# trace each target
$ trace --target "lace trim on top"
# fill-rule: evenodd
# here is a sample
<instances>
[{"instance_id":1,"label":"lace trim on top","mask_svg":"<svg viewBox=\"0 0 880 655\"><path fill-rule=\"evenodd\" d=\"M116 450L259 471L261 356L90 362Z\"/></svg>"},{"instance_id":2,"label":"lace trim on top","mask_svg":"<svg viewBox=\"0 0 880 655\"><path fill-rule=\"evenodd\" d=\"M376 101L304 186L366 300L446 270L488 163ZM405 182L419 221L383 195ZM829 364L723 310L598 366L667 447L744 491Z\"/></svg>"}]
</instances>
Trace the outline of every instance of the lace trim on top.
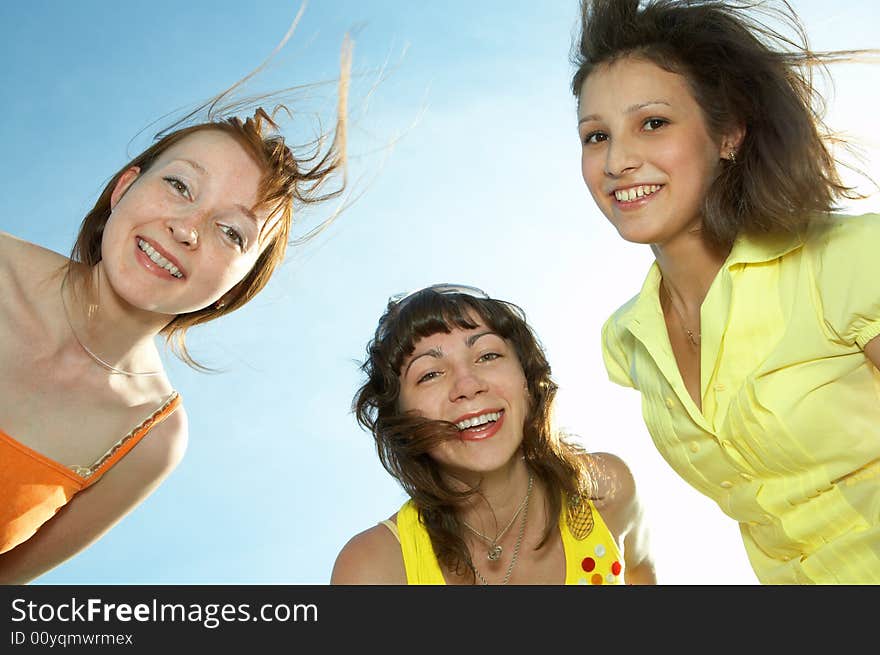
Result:
<instances>
[{"instance_id":1,"label":"lace trim on top","mask_svg":"<svg viewBox=\"0 0 880 655\"><path fill-rule=\"evenodd\" d=\"M167 400L148 417L118 441L102 456L90 466L84 466L72 465L67 467L79 476L85 479L89 479L95 473L121 448L129 441L145 429L149 430L158 417L160 417L177 398L179 394L174 390Z\"/></svg>"}]
</instances>

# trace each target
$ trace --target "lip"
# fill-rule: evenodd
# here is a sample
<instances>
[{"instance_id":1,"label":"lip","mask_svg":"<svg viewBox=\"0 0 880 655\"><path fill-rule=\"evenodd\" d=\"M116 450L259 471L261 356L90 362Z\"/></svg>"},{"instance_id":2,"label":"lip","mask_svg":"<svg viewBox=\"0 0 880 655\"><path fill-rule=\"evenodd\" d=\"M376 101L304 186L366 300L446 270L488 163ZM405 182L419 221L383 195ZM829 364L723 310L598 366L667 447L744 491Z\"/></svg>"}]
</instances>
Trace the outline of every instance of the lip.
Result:
<instances>
[{"instance_id":1,"label":"lip","mask_svg":"<svg viewBox=\"0 0 880 655\"><path fill-rule=\"evenodd\" d=\"M152 240L141 235L136 235L134 244L137 258L140 263L148 270L163 279L178 281L184 280L187 276L187 272L178 260L159 244ZM162 256L178 269L183 276L179 278L172 275L169 271L153 262L141 248L138 243L139 240L144 240Z\"/></svg>"},{"instance_id":2,"label":"lip","mask_svg":"<svg viewBox=\"0 0 880 655\"><path fill-rule=\"evenodd\" d=\"M505 418L505 412L501 409L488 409L463 415L454 421L454 423L488 413L500 413L499 419L493 423L487 425L489 426L476 429L469 428L459 431L459 438L464 441L480 441L485 440L493 436L500 430Z\"/></svg>"}]
</instances>

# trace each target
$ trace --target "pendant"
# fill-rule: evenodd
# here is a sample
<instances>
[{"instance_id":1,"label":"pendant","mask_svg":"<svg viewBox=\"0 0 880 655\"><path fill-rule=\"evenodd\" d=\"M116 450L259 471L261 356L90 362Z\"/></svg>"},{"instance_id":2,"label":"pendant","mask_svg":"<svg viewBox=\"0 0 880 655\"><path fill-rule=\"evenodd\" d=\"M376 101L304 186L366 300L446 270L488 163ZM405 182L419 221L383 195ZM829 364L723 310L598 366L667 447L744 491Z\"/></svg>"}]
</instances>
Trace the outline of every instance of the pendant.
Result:
<instances>
[{"instance_id":1,"label":"pendant","mask_svg":"<svg viewBox=\"0 0 880 655\"><path fill-rule=\"evenodd\" d=\"M496 544L492 544L489 549L487 554L487 558L491 561L496 561L500 559L502 552L502 547Z\"/></svg>"}]
</instances>

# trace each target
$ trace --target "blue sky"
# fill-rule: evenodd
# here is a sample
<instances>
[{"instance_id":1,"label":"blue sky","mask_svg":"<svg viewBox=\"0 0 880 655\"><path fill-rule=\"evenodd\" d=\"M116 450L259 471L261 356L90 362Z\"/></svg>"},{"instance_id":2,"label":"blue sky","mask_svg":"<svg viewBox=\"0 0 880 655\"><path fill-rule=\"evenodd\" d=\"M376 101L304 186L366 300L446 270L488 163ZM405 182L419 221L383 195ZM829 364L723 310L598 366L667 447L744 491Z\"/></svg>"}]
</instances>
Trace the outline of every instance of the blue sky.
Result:
<instances>
[{"instance_id":1,"label":"blue sky","mask_svg":"<svg viewBox=\"0 0 880 655\"><path fill-rule=\"evenodd\" d=\"M581 179L568 54L577 11L576 0L418 3L388 0L312 0L292 40L251 88L258 92L335 78L343 36L348 31L355 37L350 146L353 202L327 231L310 243L292 250L264 293L239 312L190 333L192 354L224 372L210 376L192 371L168 355L169 370L190 415L190 446L184 461L161 488L96 545L37 580L42 584L326 584L336 555L349 537L397 511L405 495L378 463L370 436L358 429L349 407L361 379L358 367L388 295L437 282L468 283L521 305L541 338L559 384L558 422L592 450L615 452L630 464L646 502L661 583L754 583L734 522L677 478L656 453L641 422L638 395L607 382L597 338L604 318L638 290L652 258L648 249L623 242L594 208ZM296 1L212 1L128 3L94 0L0 4L0 58L4 63L2 139L6 153L0 162L0 229L67 254L82 218L109 177L147 142L168 112L197 104L247 74L273 50L301 6ZM794 1L818 49L879 46L868 1ZM863 139L876 177L878 140L870 114L877 101L875 68L839 67L831 122ZM311 137L316 115L331 120L336 88L331 84L289 104L297 113L287 132L294 141ZM297 233L302 234L337 207L331 203L305 215ZM877 197L858 205L854 211L878 210Z\"/></svg>"}]
</instances>

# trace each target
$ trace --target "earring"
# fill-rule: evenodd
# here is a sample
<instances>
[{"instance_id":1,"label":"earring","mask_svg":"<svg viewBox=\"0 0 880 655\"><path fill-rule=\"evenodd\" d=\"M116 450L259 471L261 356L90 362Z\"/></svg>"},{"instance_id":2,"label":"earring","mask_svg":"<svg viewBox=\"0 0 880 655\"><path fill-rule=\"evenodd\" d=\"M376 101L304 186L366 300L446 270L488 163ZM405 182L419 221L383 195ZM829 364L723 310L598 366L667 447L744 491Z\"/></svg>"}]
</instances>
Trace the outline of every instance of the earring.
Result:
<instances>
[{"instance_id":1,"label":"earring","mask_svg":"<svg viewBox=\"0 0 880 655\"><path fill-rule=\"evenodd\" d=\"M736 164L736 155L734 150L730 150L727 157L731 164Z\"/></svg>"}]
</instances>

